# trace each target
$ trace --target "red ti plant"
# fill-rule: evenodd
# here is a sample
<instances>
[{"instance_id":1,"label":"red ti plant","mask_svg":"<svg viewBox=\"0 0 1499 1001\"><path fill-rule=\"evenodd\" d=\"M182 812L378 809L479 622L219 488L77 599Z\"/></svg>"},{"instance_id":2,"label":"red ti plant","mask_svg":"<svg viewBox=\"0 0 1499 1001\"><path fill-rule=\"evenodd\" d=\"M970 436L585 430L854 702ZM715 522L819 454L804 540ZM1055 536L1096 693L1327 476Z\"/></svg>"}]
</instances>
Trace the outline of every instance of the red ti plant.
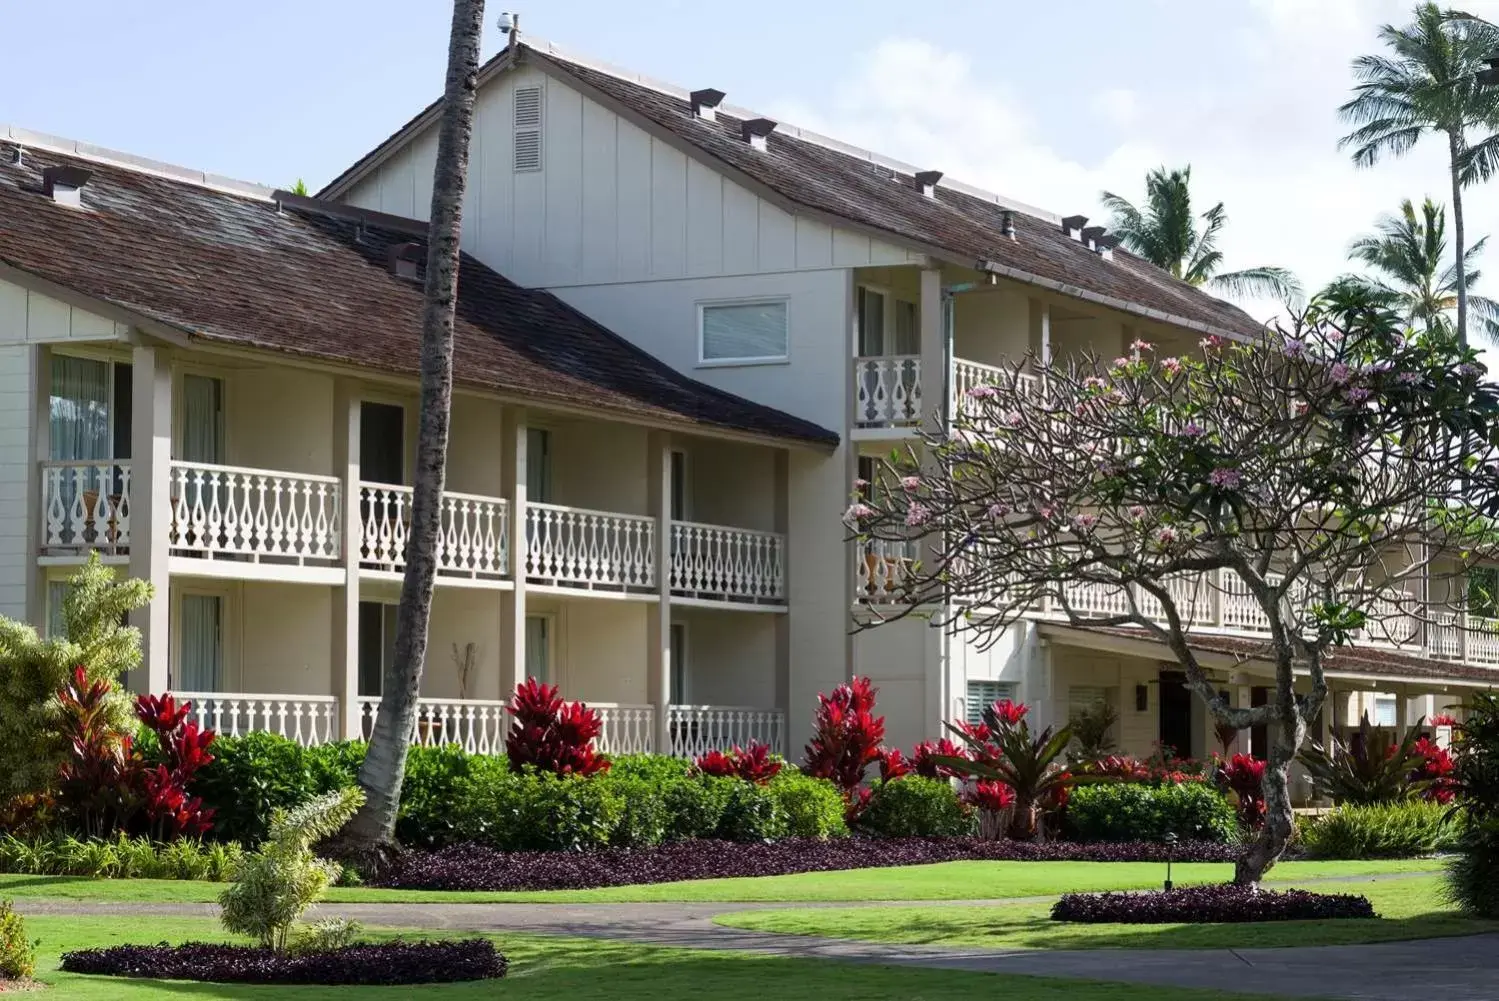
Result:
<instances>
[{"instance_id":1,"label":"red ti plant","mask_svg":"<svg viewBox=\"0 0 1499 1001\"><path fill-rule=\"evenodd\" d=\"M921 777L932 779L948 779L956 777L957 773L952 769L938 764L934 756L955 757L968 760L968 755L965 749L948 738L942 738L936 741L926 740L915 745L912 750L911 759L912 770Z\"/></svg>"},{"instance_id":2,"label":"red ti plant","mask_svg":"<svg viewBox=\"0 0 1499 1001\"><path fill-rule=\"evenodd\" d=\"M140 759L133 751L131 737L120 730L109 717L109 698L113 686L105 679L89 682L84 666L79 665L58 695L60 736L67 742L69 753L59 770L57 804L59 814L89 836L103 836L124 826L138 807Z\"/></svg>"},{"instance_id":3,"label":"red ti plant","mask_svg":"<svg viewBox=\"0 0 1499 1001\"><path fill-rule=\"evenodd\" d=\"M868 678L855 676L848 684L838 686L831 695L819 694L819 705L814 718L814 734L805 749L803 770L812 776L833 781L847 802L852 802L854 792L863 781L867 767L878 759L884 736L884 717L874 715L876 690Z\"/></svg>"},{"instance_id":4,"label":"red ti plant","mask_svg":"<svg viewBox=\"0 0 1499 1001\"><path fill-rule=\"evenodd\" d=\"M909 761L905 759L899 748L883 748L879 750L878 757L880 780L882 784L898 779L910 773L912 769Z\"/></svg>"},{"instance_id":5,"label":"red ti plant","mask_svg":"<svg viewBox=\"0 0 1499 1001\"><path fill-rule=\"evenodd\" d=\"M1015 797L1014 810L1008 833L1011 838L1033 841L1041 831L1040 811L1061 801L1061 790L1073 784L1103 780L1101 775L1072 775L1059 763L1071 739L1070 727L1054 730L1049 727L1032 736L1027 720L1029 707L1005 699L983 709L983 724L974 727L964 723L948 726L968 747L969 759L933 755L935 764L953 769L958 774L1001 783L1011 789Z\"/></svg>"},{"instance_id":6,"label":"red ti plant","mask_svg":"<svg viewBox=\"0 0 1499 1001\"><path fill-rule=\"evenodd\" d=\"M1245 754L1235 754L1221 770L1224 783L1238 798L1237 812L1240 824L1245 830L1256 830L1263 824L1265 813L1263 786L1266 762Z\"/></svg>"},{"instance_id":7,"label":"red ti plant","mask_svg":"<svg viewBox=\"0 0 1499 1001\"><path fill-rule=\"evenodd\" d=\"M518 772L529 766L560 775L590 775L609 769L610 761L592 746L602 729L602 720L598 712L579 702L566 702L560 696L557 686L544 684L533 677L519 685L506 708L514 719L506 738L506 750L511 769Z\"/></svg>"},{"instance_id":8,"label":"red ti plant","mask_svg":"<svg viewBox=\"0 0 1499 1001\"><path fill-rule=\"evenodd\" d=\"M200 836L212 829L214 809L203 807L201 798L189 795L188 788L197 771L214 760L208 749L216 737L214 731L201 729L196 721L187 720L192 703L178 704L170 693L159 697L147 694L136 698L135 709L137 718L157 735L164 763L141 773L141 785L145 798L145 810L154 836L159 839L188 835Z\"/></svg>"},{"instance_id":9,"label":"red ti plant","mask_svg":"<svg viewBox=\"0 0 1499 1001\"><path fill-rule=\"evenodd\" d=\"M1421 758L1421 763L1412 776L1413 780L1423 785L1421 794L1424 799L1445 805L1451 803L1458 789L1459 785L1454 776L1456 765L1450 753L1431 739L1423 736L1415 741L1413 749Z\"/></svg>"},{"instance_id":10,"label":"red ti plant","mask_svg":"<svg viewBox=\"0 0 1499 1001\"><path fill-rule=\"evenodd\" d=\"M735 777L760 785L765 785L778 774L784 763L771 755L769 745L762 742L751 742L748 747L743 749L736 745L729 751L712 750L696 758L694 764L699 773L712 776Z\"/></svg>"}]
</instances>

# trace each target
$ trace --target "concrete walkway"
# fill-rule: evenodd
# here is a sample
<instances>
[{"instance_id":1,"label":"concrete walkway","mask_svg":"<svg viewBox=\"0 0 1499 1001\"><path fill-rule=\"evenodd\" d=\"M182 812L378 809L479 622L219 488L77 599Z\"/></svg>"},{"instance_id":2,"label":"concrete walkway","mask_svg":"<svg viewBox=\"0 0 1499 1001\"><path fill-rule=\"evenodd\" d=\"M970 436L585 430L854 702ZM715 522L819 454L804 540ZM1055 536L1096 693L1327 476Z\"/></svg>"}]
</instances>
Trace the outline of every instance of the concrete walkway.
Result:
<instances>
[{"instance_id":1,"label":"concrete walkway","mask_svg":"<svg viewBox=\"0 0 1499 1001\"><path fill-rule=\"evenodd\" d=\"M1051 900L1045 897L1024 900L814 903L476 904L323 904L316 909L319 916L349 918L373 926L498 933L509 931L614 939L670 947L742 951L790 957L1219 989L1287 998L1323 997L1381 1001L1492 1001L1499 996L1499 934L1355 946L1225 950L1010 950L877 944L767 933L713 925L713 916L737 911L812 907L1001 905ZM217 905L25 899L15 901L25 914L88 914L217 916Z\"/></svg>"}]
</instances>

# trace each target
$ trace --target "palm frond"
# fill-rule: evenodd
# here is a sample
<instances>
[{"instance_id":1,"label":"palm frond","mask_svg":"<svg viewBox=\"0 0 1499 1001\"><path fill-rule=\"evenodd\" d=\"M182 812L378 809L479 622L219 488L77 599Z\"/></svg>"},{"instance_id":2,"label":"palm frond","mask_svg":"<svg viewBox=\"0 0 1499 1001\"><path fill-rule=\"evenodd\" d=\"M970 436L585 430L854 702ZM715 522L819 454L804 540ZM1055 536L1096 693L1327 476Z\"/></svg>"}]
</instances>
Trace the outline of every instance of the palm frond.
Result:
<instances>
[{"instance_id":1,"label":"palm frond","mask_svg":"<svg viewBox=\"0 0 1499 1001\"><path fill-rule=\"evenodd\" d=\"M1206 281L1207 288L1237 298L1271 298L1290 303L1300 301L1304 295L1302 286L1294 274L1287 269L1276 267L1258 267L1213 276Z\"/></svg>"}]
</instances>

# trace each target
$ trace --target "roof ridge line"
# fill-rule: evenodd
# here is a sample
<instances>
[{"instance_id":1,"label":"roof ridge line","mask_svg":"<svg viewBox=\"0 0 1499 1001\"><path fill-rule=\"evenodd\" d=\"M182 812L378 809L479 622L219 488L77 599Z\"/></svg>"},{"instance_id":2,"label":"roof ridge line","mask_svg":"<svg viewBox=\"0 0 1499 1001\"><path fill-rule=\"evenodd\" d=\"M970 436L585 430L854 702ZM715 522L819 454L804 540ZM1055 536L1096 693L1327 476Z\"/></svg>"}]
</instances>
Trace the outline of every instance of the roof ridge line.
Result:
<instances>
[{"instance_id":1,"label":"roof ridge line","mask_svg":"<svg viewBox=\"0 0 1499 1001\"><path fill-rule=\"evenodd\" d=\"M569 50L553 42L524 34L519 45L532 48L542 55L555 57L682 100L690 100L691 91L679 85L624 68L596 58ZM838 139L812 130L776 119L778 132L882 167L911 175L930 168L912 164ZM1056 224L1063 218L1059 213L1008 197L964 181L943 176L936 185ZM717 107L720 112L741 119L768 117L762 112L725 102Z\"/></svg>"},{"instance_id":2,"label":"roof ridge line","mask_svg":"<svg viewBox=\"0 0 1499 1001\"><path fill-rule=\"evenodd\" d=\"M131 153L13 125L0 123L0 139L8 140L23 148L37 148L138 172L189 183L212 190L273 202L277 188L270 186L156 160Z\"/></svg>"}]
</instances>

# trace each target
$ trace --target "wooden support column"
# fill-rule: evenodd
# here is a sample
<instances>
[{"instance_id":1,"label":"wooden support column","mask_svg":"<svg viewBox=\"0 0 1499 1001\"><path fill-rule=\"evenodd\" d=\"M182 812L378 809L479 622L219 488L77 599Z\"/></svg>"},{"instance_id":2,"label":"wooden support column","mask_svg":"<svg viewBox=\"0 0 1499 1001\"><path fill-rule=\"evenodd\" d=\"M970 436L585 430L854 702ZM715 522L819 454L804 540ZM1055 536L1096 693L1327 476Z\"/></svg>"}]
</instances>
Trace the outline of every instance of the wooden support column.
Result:
<instances>
[{"instance_id":1,"label":"wooden support column","mask_svg":"<svg viewBox=\"0 0 1499 1001\"><path fill-rule=\"evenodd\" d=\"M507 701L526 674L526 617L527 613L526 558L528 545L527 516L528 416L524 409L512 408L506 410L502 438L502 461L503 491L509 502L509 577L513 587L500 593L501 620L500 625L501 646L498 669L498 698Z\"/></svg>"},{"instance_id":2,"label":"wooden support column","mask_svg":"<svg viewBox=\"0 0 1499 1001\"><path fill-rule=\"evenodd\" d=\"M346 379L340 379L335 388L333 441L334 445L334 471L342 480L341 528L343 543L342 563L344 574L343 584L334 588L330 690L339 700L339 735L346 740L363 738L359 699L359 639L360 559L362 547L362 516L360 499L361 401L357 385Z\"/></svg>"},{"instance_id":3,"label":"wooden support column","mask_svg":"<svg viewBox=\"0 0 1499 1001\"><path fill-rule=\"evenodd\" d=\"M131 550L129 568L130 576L149 582L155 591L149 603L131 614L131 622L141 631L143 658L139 690L158 694L169 690L170 608L169 584L170 470L172 443L172 380L169 360L163 348L152 346L136 346L132 358Z\"/></svg>"},{"instance_id":4,"label":"wooden support column","mask_svg":"<svg viewBox=\"0 0 1499 1001\"><path fill-rule=\"evenodd\" d=\"M671 513L671 437L664 432L651 432L648 442L648 502L650 512L655 519L655 548L654 561L658 602L648 611L647 638L647 681L649 700L655 710L654 747L658 754L671 754L670 723L671 683Z\"/></svg>"}]
</instances>

